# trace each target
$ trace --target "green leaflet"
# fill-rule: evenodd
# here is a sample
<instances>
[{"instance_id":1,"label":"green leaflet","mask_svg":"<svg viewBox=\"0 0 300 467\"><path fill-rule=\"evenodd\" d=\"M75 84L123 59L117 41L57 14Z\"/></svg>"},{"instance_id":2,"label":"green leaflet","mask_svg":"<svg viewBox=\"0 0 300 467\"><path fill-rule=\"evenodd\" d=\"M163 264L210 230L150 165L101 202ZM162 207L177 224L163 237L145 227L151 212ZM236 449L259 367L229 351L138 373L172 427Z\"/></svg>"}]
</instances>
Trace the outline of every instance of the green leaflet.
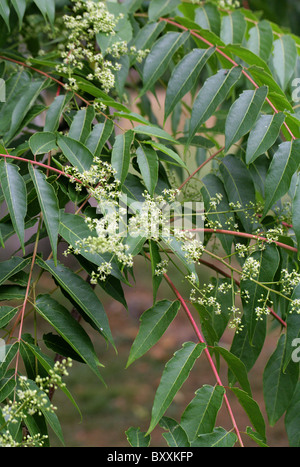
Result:
<instances>
[{"instance_id":1,"label":"green leaflet","mask_svg":"<svg viewBox=\"0 0 300 467\"><path fill-rule=\"evenodd\" d=\"M0 309L0 329L4 328L14 317L17 313L18 312L18 308L16 306L15 308L11 306L1 306Z\"/></svg>"},{"instance_id":2,"label":"green leaflet","mask_svg":"<svg viewBox=\"0 0 300 467\"><path fill-rule=\"evenodd\" d=\"M5 84L6 90L6 102L1 104L0 127L0 133L2 137L7 131L9 131L12 113L17 103L20 99L23 93L30 83L31 78L28 72L22 71L17 72L12 74ZM5 115L1 115L4 111Z\"/></svg>"},{"instance_id":3,"label":"green leaflet","mask_svg":"<svg viewBox=\"0 0 300 467\"><path fill-rule=\"evenodd\" d=\"M54 132L58 130L61 115L65 107L72 97L72 93L67 93L69 94L63 95L63 94L55 97L55 98L49 107L46 116L44 130L46 132Z\"/></svg>"},{"instance_id":4,"label":"green leaflet","mask_svg":"<svg viewBox=\"0 0 300 467\"><path fill-rule=\"evenodd\" d=\"M180 424L187 434L189 441L192 442L201 434L212 432L215 426L217 415L222 405L225 389L220 386L215 386L205 385L196 391L195 396L183 412Z\"/></svg>"},{"instance_id":5,"label":"green leaflet","mask_svg":"<svg viewBox=\"0 0 300 467\"><path fill-rule=\"evenodd\" d=\"M6 401L4 400L9 397L13 391L16 385L15 379L11 377L11 374L10 377L7 377L0 379L0 402Z\"/></svg>"},{"instance_id":6,"label":"green leaflet","mask_svg":"<svg viewBox=\"0 0 300 467\"><path fill-rule=\"evenodd\" d=\"M130 164L131 154L130 150L133 139L133 133L131 130L124 133L126 134L121 134L116 137L112 152L112 157L111 161L112 167L117 171L115 176L120 182L122 186L127 176L129 169Z\"/></svg>"},{"instance_id":7,"label":"green leaflet","mask_svg":"<svg viewBox=\"0 0 300 467\"><path fill-rule=\"evenodd\" d=\"M256 24L250 29L249 34L249 38L247 44L247 48L257 55L260 56L263 60L268 61L272 51L273 41L273 32L269 22L264 19Z\"/></svg>"},{"instance_id":8,"label":"green leaflet","mask_svg":"<svg viewBox=\"0 0 300 467\"><path fill-rule=\"evenodd\" d=\"M292 361L290 362L284 372L283 370L285 343L285 336L282 334L278 341L277 347L269 359L263 373L263 390L265 403L269 424L273 427L289 406L297 384L299 375L299 364Z\"/></svg>"},{"instance_id":9,"label":"green leaflet","mask_svg":"<svg viewBox=\"0 0 300 467\"><path fill-rule=\"evenodd\" d=\"M272 62L281 88L285 91L289 82L293 75L295 70L297 57L297 51L295 42L289 35L284 35L274 41L273 56L273 60Z\"/></svg>"},{"instance_id":10,"label":"green leaflet","mask_svg":"<svg viewBox=\"0 0 300 467\"><path fill-rule=\"evenodd\" d=\"M236 56L240 58L244 62L250 66L252 65L255 66L262 68L265 72L271 75L271 72L269 67L267 63L257 55L247 48L245 48L239 45L238 45L231 44L227 45L225 49L226 53L230 56L231 54Z\"/></svg>"},{"instance_id":11,"label":"green leaflet","mask_svg":"<svg viewBox=\"0 0 300 467\"><path fill-rule=\"evenodd\" d=\"M143 0L125 0L123 3L129 13L133 13L140 8L141 5Z\"/></svg>"},{"instance_id":12,"label":"green leaflet","mask_svg":"<svg viewBox=\"0 0 300 467\"><path fill-rule=\"evenodd\" d=\"M153 196L158 180L158 167L159 169L158 161L158 157L156 151L150 147L140 144L136 152L137 156L137 162L143 178L145 185L151 196Z\"/></svg>"},{"instance_id":13,"label":"green leaflet","mask_svg":"<svg viewBox=\"0 0 300 467\"><path fill-rule=\"evenodd\" d=\"M232 155L228 155L221 161L220 169L228 199L235 204L239 203L242 208L237 210L237 214L243 226L247 232L252 232L254 221L251 217L254 213L253 209L254 209L256 202L255 188L252 180L249 175L246 165L238 158ZM246 210L246 213L242 210Z\"/></svg>"},{"instance_id":14,"label":"green leaflet","mask_svg":"<svg viewBox=\"0 0 300 467\"><path fill-rule=\"evenodd\" d=\"M63 337L80 356L96 375L102 380L102 378L97 367L101 365L96 354L92 343L89 336L83 328L70 314L66 308L65 308L48 295L39 295L35 303L35 308L38 313L55 328L58 333Z\"/></svg>"},{"instance_id":15,"label":"green leaflet","mask_svg":"<svg viewBox=\"0 0 300 467\"><path fill-rule=\"evenodd\" d=\"M190 445L187 435L182 426L178 424L175 420L169 417L163 417L158 424L165 430L167 430L167 433L162 433L169 447L189 447Z\"/></svg>"},{"instance_id":16,"label":"green leaflet","mask_svg":"<svg viewBox=\"0 0 300 467\"><path fill-rule=\"evenodd\" d=\"M187 143L188 145L203 123L204 123L211 117L218 107L226 98L231 88L239 79L241 75L241 68L235 67L230 70L220 70L214 75L206 80L203 86L196 97L192 110L189 132L189 139Z\"/></svg>"},{"instance_id":17,"label":"green leaflet","mask_svg":"<svg viewBox=\"0 0 300 467\"><path fill-rule=\"evenodd\" d=\"M300 410L300 386L299 382L298 382L293 396L289 406L286 413L285 420L285 425L289 442L289 447L298 447L300 446L299 419L300 413L299 408Z\"/></svg>"},{"instance_id":18,"label":"green leaflet","mask_svg":"<svg viewBox=\"0 0 300 467\"><path fill-rule=\"evenodd\" d=\"M23 177L19 174L19 167L2 159L0 162L0 181L5 200L7 204L9 212L14 229L17 234L24 253L25 254L24 240L25 228L24 224L27 211L27 195L26 186Z\"/></svg>"},{"instance_id":19,"label":"green leaflet","mask_svg":"<svg viewBox=\"0 0 300 467\"><path fill-rule=\"evenodd\" d=\"M279 135L280 129L285 119L284 113L280 112L273 115L261 115L254 126L250 132L247 144L246 157L246 163L249 164L253 163L257 158L264 153L275 143L277 138Z\"/></svg>"},{"instance_id":20,"label":"green leaflet","mask_svg":"<svg viewBox=\"0 0 300 467\"><path fill-rule=\"evenodd\" d=\"M7 0L2 0L0 6L0 15L4 20L9 31L10 31L9 18L10 14L10 10L9 6L7 2Z\"/></svg>"},{"instance_id":21,"label":"green leaflet","mask_svg":"<svg viewBox=\"0 0 300 467\"><path fill-rule=\"evenodd\" d=\"M156 393L152 410L151 421L147 433L148 434L153 430L171 403L174 397L188 376L196 360L201 354L206 344L196 344L188 341L187 343L183 344L182 348L176 352L166 365L158 388Z\"/></svg>"},{"instance_id":22,"label":"green leaflet","mask_svg":"<svg viewBox=\"0 0 300 467\"><path fill-rule=\"evenodd\" d=\"M225 348L218 346L214 346L214 350L222 356L226 362L230 370L234 375L240 384L243 390L252 398L252 394L250 384L248 378L247 371L245 366L241 360Z\"/></svg>"},{"instance_id":23,"label":"green leaflet","mask_svg":"<svg viewBox=\"0 0 300 467\"><path fill-rule=\"evenodd\" d=\"M143 355L158 342L177 314L180 307L180 301L172 302L165 300L161 300L153 305L150 309L146 310L142 315L140 319L140 326L138 334L133 343L131 348L130 353L126 367L132 364L137 359Z\"/></svg>"},{"instance_id":24,"label":"green leaflet","mask_svg":"<svg viewBox=\"0 0 300 467\"><path fill-rule=\"evenodd\" d=\"M5 345L4 356L3 353L3 348L2 344L0 348L1 352L0 371L0 378L3 378L6 374L6 373L9 368L11 363L14 359L19 348L19 344L20 343L16 342L15 343L7 345ZM5 356L5 358L2 357Z\"/></svg>"},{"instance_id":25,"label":"green leaflet","mask_svg":"<svg viewBox=\"0 0 300 467\"><path fill-rule=\"evenodd\" d=\"M182 46L189 36L189 32L187 31L183 33L175 32L170 32L158 39L145 61L143 72L143 81L144 85L138 97L140 97L155 84L158 79L163 75L176 51Z\"/></svg>"},{"instance_id":26,"label":"green leaflet","mask_svg":"<svg viewBox=\"0 0 300 467\"><path fill-rule=\"evenodd\" d=\"M276 106L279 111L289 110L289 111L293 112L293 109L290 103L285 94L272 75L268 73L262 68L255 65L253 65L248 68L249 73L258 85L263 86L268 86L269 90L269 95L268 97L272 103Z\"/></svg>"},{"instance_id":27,"label":"green leaflet","mask_svg":"<svg viewBox=\"0 0 300 467\"><path fill-rule=\"evenodd\" d=\"M206 3L202 6L196 8L195 13L195 21L200 27L204 29L208 29L214 33L219 36L220 32L221 22L221 17L218 9L216 5L210 3Z\"/></svg>"},{"instance_id":28,"label":"green leaflet","mask_svg":"<svg viewBox=\"0 0 300 467\"><path fill-rule=\"evenodd\" d=\"M268 92L267 86L264 86L253 91L244 91L230 108L226 121L225 132L225 151L228 151L232 145L238 141L247 133L251 130L254 124L257 119Z\"/></svg>"},{"instance_id":29,"label":"green leaflet","mask_svg":"<svg viewBox=\"0 0 300 467\"><path fill-rule=\"evenodd\" d=\"M90 150L94 157L99 157L105 144L111 135L114 127L113 121L107 119L104 123L100 123L95 125L92 130L86 141L86 147Z\"/></svg>"},{"instance_id":30,"label":"green leaflet","mask_svg":"<svg viewBox=\"0 0 300 467\"><path fill-rule=\"evenodd\" d=\"M262 307L263 303L260 301L263 296L266 300L267 294L267 290L260 286L257 282L272 282L278 268L280 260L279 253L275 244L265 246L265 250L260 251L253 253L252 257L259 262L260 265L258 275L255 279L257 283L250 279L245 279L241 281L241 286L242 296L250 294L248 299L243 299L243 307L245 320L248 333L248 337L251 345L256 332L260 333L259 329L262 328L266 329L266 318L263 314L258 321L256 310L257 307Z\"/></svg>"},{"instance_id":31,"label":"green leaflet","mask_svg":"<svg viewBox=\"0 0 300 467\"><path fill-rule=\"evenodd\" d=\"M91 131L91 127L95 116L95 111L93 106L87 106L87 107L78 111L74 117L70 128L68 136L71 138L81 142L85 144L88 137Z\"/></svg>"},{"instance_id":32,"label":"green leaflet","mask_svg":"<svg viewBox=\"0 0 300 467\"><path fill-rule=\"evenodd\" d=\"M176 140L165 131L158 127L152 126L139 125L139 126L134 127L133 131L137 134L145 135L159 138L165 140L170 141L175 144L176 144Z\"/></svg>"},{"instance_id":33,"label":"green leaflet","mask_svg":"<svg viewBox=\"0 0 300 467\"><path fill-rule=\"evenodd\" d=\"M176 8L181 2L180 0L167 0L163 2L159 0L152 0L150 3L149 10L148 15L149 13L149 19L150 21L154 21L161 17L173 12Z\"/></svg>"},{"instance_id":34,"label":"green leaflet","mask_svg":"<svg viewBox=\"0 0 300 467\"><path fill-rule=\"evenodd\" d=\"M54 23L55 15L55 0L34 0L34 2L41 12L46 20L49 20L52 24Z\"/></svg>"},{"instance_id":35,"label":"green leaflet","mask_svg":"<svg viewBox=\"0 0 300 467\"><path fill-rule=\"evenodd\" d=\"M211 55L216 51L213 47L208 49L194 49L181 60L174 69L170 78L166 92L164 122L174 109L176 105L191 89L198 78L204 66Z\"/></svg>"},{"instance_id":36,"label":"green leaflet","mask_svg":"<svg viewBox=\"0 0 300 467\"><path fill-rule=\"evenodd\" d=\"M277 151L274 155L268 171L267 177L265 183L265 204L263 213L263 217L267 215L268 212L277 201L288 192L293 174L295 173L299 166L300 162L300 140L292 140L294 141L281 143Z\"/></svg>"},{"instance_id":37,"label":"green leaflet","mask_svg":"<svg viewBox=\"0 0 300 467\"><path fill-rule=\"evenodd\" d=\"M20 271L21 271L30 263L30 259L24 259L20 257L14 256L16 257L12 257L8 260L1 262L0 263L0 285L1 285L10 278L14 275Z\"/></svg>"},{"instance_id":38,"label":"green leaflet","mask_svg":"<svg viewBox=\"0 0 300 467\"><path fill-rule=\"evenodd\" d=\"M130 427L125 433L129 444L133 447L148 447L150 443L150 435L145 436L145 432L141 432L139 428Z\"/></svg>"},{"instance_id":39,"label":"green leaflet","mask_svg":"<svg viewBox=\"0 0 300 467\"><path fill-rule=\"evenodd\" d=\"M26 288L15 285L9 285L4 285L0 287L0 301L9 300L24 300L26 291Z\"/></svg>"},{"instance_id":40,"label":"green leaflet","mask_svg":"<svg viewBox=\"0 0 300 467\"><path fill-rule=\"evenodd\" d=\"M32 108L37 98L40 94L42 90L46 88L50 84L50 80L33 80L19 93L19 89L17 92L12 98L12 101L14 104L11 114L6 116L6 120L10 122L9 129L4 136L4 141L7 145L12 141L16 134L23 129L24 120ZM29 120L30 122L34 115Z\"/></svg>"},{"instance_id":41,"label":"green leaflet","mask_svg":"<svg viewBox=\"0 0 300 467\"><path fill-rule=\"evenodd\" d=\"M241 44L243 40L246 31L247 25L246 21L243 15L239 10L234 10L231 14L225 15L222 17L220 37L222 41L226 44Z\"/></svg>"},{"instance_id":42,"label":"green leaflet","mask_svg":"<svg viewBox=\"0 0 300 467\"><path fill-rule=\"evenodd\" d=\"M249 396L249 394L236 387L232 387L231 390L237 397L241 405L244 409L253 425L256 430L265 442L266 438L266 430L264 418L256 401Z\"/></svg>"},{"instance_id":43,"label":"green leaflet","mask_svg":"<svg viewBox=\"0 0 300 467\"><path fill-rule=\"evenodd\" d=\"M79 307L78 311L83 311L84 313L96 327L99 332L113 345L114 345L108 320L102 304L89 284L81 277L68 268L59 263L56 266L52 260L44 261L38 258L38 264L44 269L48 271L59 284L61 288L65 290L72 299Z\"/></svg>"},{"instance_id":44,"label":"green leaflet","mask_svg":"<svg viewBox=\"0 0 300 467\"><path fill-rule=\"evenodd\" d=\"M153 22L149 23L146 23L138 32L135 38L133 38L133 44L137 50L141 50L150 49L157 38L166 26L166 22ZM134 64L137 66L137 63Z\"/></svg>"},{"instance_id":45,"label":"green leaflet","mask_svg":"<svg viewBox=\"0 0 300 467\"><path fill-rule=\"evenodd\" d=\"M41 154L45 154L53 150L57 150L58 148L56 142L56 137L55 133L49 132L43 131L45 132L38 132L31 136L29 140L29 144L32 152L35 155Z\"/></svg>"},{"instance_id":46,"label":"green leaflet","mask_svg":"<svg viewBox=\"0 0 300 467\"><path fill-rule=\"evenodd\" d=\"M216 46L225 46L224 42L220 39L219 35L218 35L211 31L207 29L201 27L194 21L188 18L181 16L175 16L175 21L185 27L189 30L193 30L199 33L201 35L198 37L193 37L198 48L205 48L209 46L207 42ZM221 63L226 63L226 67L229 64L227 59L223 60L221 56L220 58Z\"/></svg>"},{"instance_id":47,"label":"green leaflet","mask_svg":"<svg viewBox=\"0 0 300 467\"><path fill-rule=\"evenodd\" d=\"M29 172L32 180L34 184L38 199L41 210L43 214L43 220L46 226L47 231L49 238L55 263L57 260L57 246L59 227L59 209L57 197L54 188L46 181L46 177L44 173L39 170L33 168L31 164L27 164L29 165Z\"/></svg>"},{"instance_id":48,"label":"green leaflet","mask_svg":"<svg viewBox=\"0 0 300 467\"><path fill-rule=\"evenodd\" d=\"M65 156L71 163L75 167L81 172L83 172L91 167L93 160L93 156L89 149L82 143L67 136L58 135L57 140L57 144L62 151Z\"/></svg>"},{"instance_id":49,"label":"green leaflet","mask_svg":"<svg viewBox=\"0 0 300 467\"><path fill-rule=\"evenodd\" d=\"M52 333L48 333L43 335L43 341L47 348L52 350L55 354L64 356L66 358L70 358L74 361L77 361L81 363L84 363L84 361L73 349L60 335Z\"/></svg>"},{"instance_id":50,"label":"green leaflet","mask_svg":"<svg viewBox=\"0 0 300 467\"><path fill-rule=\"evenodd\" d=\"M197 439L192 443L192 447L233 447L237 441L237 435L233 432L227 432L223 427L219 427L214 429L212 433L199 435Z\"/></svg>"},{"instance_id":51,"label":"green leaflet","mask_svg":"<svg viewBox=\"0 0 300 467\"><path fill-rule=\"evenodd\" d=\"M250 427L248 426L246 429L246 433L258 446L263 447L268 447L268 446L265 442L262 436L256 432Z\"/></svg>"},{"instance_id":52,"label":"green leaflet","mask_svg":"<svg viewBox=\"0 0 300 467\"><path fill-rule=\"evenodd\" d=\"M169 156L168 163L174 163L175 165L179 165L183 167L187 170L187 167L183 160L180 157L175 151L164 145L156 142L154 141L150 141L145 143L149 144L154 148L163 153ZM162 158L161 154L159 157Z\"/></svg>"}]
</instances>

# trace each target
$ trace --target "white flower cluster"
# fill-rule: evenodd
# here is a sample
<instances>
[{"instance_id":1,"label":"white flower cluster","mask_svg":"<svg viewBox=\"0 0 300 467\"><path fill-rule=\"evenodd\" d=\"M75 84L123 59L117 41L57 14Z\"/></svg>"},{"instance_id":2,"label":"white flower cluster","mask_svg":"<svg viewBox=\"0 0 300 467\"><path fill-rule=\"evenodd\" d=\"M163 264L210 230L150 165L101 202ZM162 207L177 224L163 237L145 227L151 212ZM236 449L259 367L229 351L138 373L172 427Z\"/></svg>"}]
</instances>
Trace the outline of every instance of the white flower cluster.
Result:
<instances>
[{"instance_id":1,"label":"white flower cluster","mask_svg":"<svg viewBox=\"0 0 300 467\"><path fill-rule=\"evenodd\" d=\"M119 181L114 178L116 172L110 164L102 160L98 157L94 157L93 162L89 170L81 172L75 167L70 166L66 166L64 170L66 174L71 175L70 181L76 183L76 190L81 191L83 187L87 188L91 196L99 203L103 203L104 200L111 201L121 194L118 190L120 185ZM81 183L75 182L79 180Z\"/></svg>"},{"instance_id":2,"label":"white flower cluster","mask_svg":"<svg viewBox=\"0 0 300 467\"><path fill-rule=\"evenodd\" d=\"M243 280L250 279L254 279L258 276L260 269L260 262L252 257L248 257L245 261L242 268L242 273L241 277Z\"/></svg>"},{"instance_id":3,"label":"white flower cluster","mask_svg":"<svg viewBox=\"0 0 300 467\"><path fill-rule=\"evenodd\" d=\"M236 0L219 0L218 3L219 7L222 8L239 8L240 6L240 2Z\"/></svg>"},{"instance_id":4,"label":"white flower cluster","mask_svg":"<svg viewBox=\"0 0 300 467\"><path fill-rule=\"evenodd\" d=\"M232 285L233 284L224 282L218 286L218 291L223 294L227 294L228 292L232 290Z\"/></svg>"},{"instance_id":5,"label":"white flower cluster","mask_svg":"<svg viewBox=\"0 0 300 467\"><path fill-rule=\"evenodd\" d=\"M300 299L293 299L290 306L290 313L294 313L294 312L298 314L300 314Z\"/></svg>"},{"instance_id":6,"label":"white flower cluster","mask_svg":"<svg viewBox=\"0 0 300 467\"><path fill-rule=\"evenodd\" d=\"M10 432L9 430L4 431L6 432L0 433L0 447L42 447L44 446L44 442L48 439L48 435L42 435L38 434L32 435L27 434L21 442L17 441L16 440Z\"/></svg>"},{"instance_id":7,"label":"white flower cluster","mask_svg":"<svg viewBox=\"0 0 300 467\"><path fill-rule=\"evenodd\" d=\"M86 76L88 80L95 80L99 82L104 91L108 93L115 85L115 77L114 72L121 69L121 64L106 58L106 54L110 54L112 58L119 58L124 55L131 54L139 61L143 60L149 51L137 51L135 47L128 48L126 41L116 41L107 49L105 55L96 46L98 33L103 33L108 36L115 36L115 29L119 20L123 18L122 14L116 17L108 11L105 2L97 2L90 0L84 1L70 0L75 4L73 8L74 14L64 15L64 25L68 32L66 44L61 44L61 56L63 63L57 66L57 70L61 73L68 75L68 89L78 90L76 79L72 76L75 69L82 70L84 66L84 62L88 62L93 71Z\"/></svg>"},{"instance_id":8,"label":"white flower cluster","mask_svg":"<svg viewBox=\"0 0 300 467\"><path fill-rule=\"evenodd\" d=\"M220 193L216 193L216 196L211 198L210 197L210 202L209 202L211 210L212 209L216 209L218 205L219 205L223 198L223 195Z\"/></svg>"},{"instance_id":9,"label":"white flower cluster","mask_svg":"<svg viewBox=\"0 0 300 467\"><path fill-rule=\"evenodd\" d=\"M162 275L167 273L168 261L166 260L162 260L161 262L156 265L155 271L155 275L158 276Z\"/></svg>"},{"instance_id":10,"label":"white flower cluster","mask_svg":"<svg viewBox=\"0 0 300 467\"><path fill-rule=\"evenodd\" d=\"M261 306L257 306L255 309L256 319L259 320L263 320L263 316L268 316L270 312L269 308L265 305Z\"/></svg>"},{"instance_id":11,"label":"white flower cluster","mask_svg":"<svg viewBox=\"0 0 300 467\"><path fill-rule=\"evenodd\" d=\"M294 270L293 269L290 273L287 269L282 269L281 274L280 282L281 284L283 293L289 295L293 292L294 288L300 284L300 274Z\"/></svg>"},{"instance_id":12,"label":"white flower cluster","mask_svg":"<svg viewBox=\"0 0 300 467\"><path fill-rule=\"evenodd\" d=\"M269 229L266 233L265 235L267 239L267 242L270 243L278 241L280 235L283 235L283 230L281 226L273 229Z\"/></svg>"},{"instance_id":13,"label":"white flower cluster","mask_svg":"<svg viewBox=\"0 0 300 467\"><path fill-rule=\"evenodd\" d=\"M27 417L37 415L41 416L43 412L53 412L57 409L50 401L47 395L51 389L54 389L65 386L61 378L68 375L67 368L72 366L72 360L68 358L54 364L53 368L49 370L48 376L43 378L38 375L34 382L29 380L25 375L18 378L18 387L17 387L14 400L10 400L2 409L2 414L5 421L5 426L0 428L4 428L10 424L16 424L22 421L26 422ZM38 434L32 436L28 435L20 442L15 440L8 428L0 432L0 447L35 446L43 446L47 436Z\"/></svg>"},{"instance_id":14,"label":"white flower cluster","mask_svg":"<svg viewBox=\"0 0 300 467\"><path fill-rule=\"evenodd\" d=\"M229 328L234 329L237 334L243 329L244 325L241 324L242 320L242 314L239 308L234 305L233 305L227 309L230 311L228 312L232 313L232 318L229 324Z\"/></svg>"},{"instance_id":15,"label":"white flower cluster","mask_svg":"<svg viewBox=\"0 0 300 467\"><path fill-rule=\"evenodd\" d=\"M204 246L202 242L200 241L201 240L184 238L183 241L182 245L182 249L185 253L185 257L188 263L198 263L204 251Z\"/></svg>"},{"instance_id":16,"label":"white flower cluster","mask_svg":"<svg viewBox=\"0 0 300 467\"><path fill-rule=\"evenodd\" d=\"M56 361L53 368L49 370L49 376L43 377L37 376L35 381L41 390L48 394L51 389L56 389L59 387L65 387L65 383L62 380L63 376L69 376L68 370L72 365L72 358L68 358L61 361Z\"/></svg>"},{"instance_id":17,"label":"white flower cluster","mask_svg":"<svg viewBox=\"0 0 300 467\"><path fill-rule=\"evenodd\" d=\"M236 243L235 245L235 249L239 257L245 257L245 256L248 252L248 247L245 245L240 243Z\"/></svg>"},{"instance_id":18,"label":"white flower cluster","mask_svg":"<svg viewBox=\"0 0 300 467\"><path fill-rule=\"evenodd\" d=\"M201 290L196 290L196 288L192 288L191 292L190 293L190 300L192 303L196 303L201 306L208 307L217 315L221 314L221 305L217 300L216 296L212 295L214 288L213 284L209 283L210 284L204 284ZM185 277L190 280L190 276ZM198 291L199 295L197 297L197 293Z\"/></svg>"},{"instance_id":19,"label":"white flower cluster","mask_svg":"<svg viewBox=\"0 0 300 467\"><path fill-rule=\"evenodd\" d=\"M44 391L40 391L37 389L31 389L26 376L20 376L18 381L19 383L19 387L16 391L16 401L10 401L3 409L3 415L7 423L18 423L18 421L26 419L28 415L32 415L36 414L41 415L43 410L49 411L53 411L56 409L50 402Z\"/></svg>"}]
</instances>

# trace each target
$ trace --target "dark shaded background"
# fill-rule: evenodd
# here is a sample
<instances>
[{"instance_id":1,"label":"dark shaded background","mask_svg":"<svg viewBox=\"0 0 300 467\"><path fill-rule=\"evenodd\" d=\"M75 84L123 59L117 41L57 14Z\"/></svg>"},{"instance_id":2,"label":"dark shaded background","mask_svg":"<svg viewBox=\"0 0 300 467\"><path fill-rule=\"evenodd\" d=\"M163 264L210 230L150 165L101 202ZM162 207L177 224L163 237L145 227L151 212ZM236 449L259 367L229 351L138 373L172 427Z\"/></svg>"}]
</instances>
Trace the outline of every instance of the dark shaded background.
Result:
<instances>
[{"instance_id":1,"label":"dark shaded background","mask_svg":"<svg viewBox=\"0 0 300 467\"><path fill-rule=\"evenodd\" d=\"M250 9L255 10L261 11L264 19L267 19L283 27L287 27L295 34L300 35L300 0L249 0L244 2L244 6L249 5Z\"/></svg>"}]
</instances>

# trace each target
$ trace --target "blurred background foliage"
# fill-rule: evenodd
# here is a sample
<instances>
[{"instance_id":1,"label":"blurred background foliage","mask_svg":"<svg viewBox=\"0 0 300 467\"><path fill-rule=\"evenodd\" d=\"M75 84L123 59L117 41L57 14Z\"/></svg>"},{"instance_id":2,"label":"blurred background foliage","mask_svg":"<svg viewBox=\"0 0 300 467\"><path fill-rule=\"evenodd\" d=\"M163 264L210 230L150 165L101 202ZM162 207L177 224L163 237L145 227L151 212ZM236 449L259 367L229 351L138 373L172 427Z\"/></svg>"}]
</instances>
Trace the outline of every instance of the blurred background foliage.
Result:
<instances>
[{"instance_id":1,"label":"blurred background foliage","mask_svg":"<svg viewBox=\"0 0 300 467\"><path fill-rule=\"evenodd\" d=\"M248 6L251 10L262 11L262 18L269 20L281 26L289 29L295 34L300 35L300 0L249 0L244 2L244 6Z\"/></svg>"}]
</instances>

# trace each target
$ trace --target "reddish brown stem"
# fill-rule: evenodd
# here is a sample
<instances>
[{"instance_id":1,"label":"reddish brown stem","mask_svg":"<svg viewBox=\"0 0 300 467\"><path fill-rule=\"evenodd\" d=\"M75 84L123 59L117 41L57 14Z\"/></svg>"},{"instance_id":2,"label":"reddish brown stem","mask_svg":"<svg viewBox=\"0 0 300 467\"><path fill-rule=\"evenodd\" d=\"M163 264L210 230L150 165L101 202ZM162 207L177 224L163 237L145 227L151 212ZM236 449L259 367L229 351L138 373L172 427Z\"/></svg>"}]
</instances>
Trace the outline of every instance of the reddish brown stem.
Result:
<instances>
[{"instance_id":1,"label":"reddish brown stem","mask_svg":"<svg viewBox=\"0 0 300 467\"><path fill-rule=\"evenodd\" d=\"M238 237L242 237L255 240L260 240L264 242L269 242L270 240L264 237L257 235L251 234L244 232L232 231L220 229L201 228L197 228L195 229L187 229L187 231L197 232L216 233L227 235L237 236ZM298 253L298 249L289 245L284 244L284 243L272 240L276 245L280 247L293 252Z\"/></svg>"},{"instance_id":2,"label":"reddish brown stem","mask_svg":"<svg viewBox=\"0 0 300 467\"><path fill-rule=\"evenodd\" d=\"M183 298L171 280L168 275L164 274L164 277L173 291L180 302L195 332L200 343L206 344L204 339L192 315ZM226 393L224 395L224 400L235 431L240 445L242 447L244 446L235 418L228 399ZM208 360L217 382L217 384L225 388L221 380L215 365L208 349L207 346L204 350Z\"/></svg>"},{"instance_id":3,"label":"reddish brown stem","mask_svg":"<svg viewBox=\"0 0 300 467\"><path fill-rule=\"evenodd\" d=\"M222 147L222 148L212 155L197 168L186 180L182 183L178 189L181 190L185 184L189 182L189 180L193 178L197 172L201 170L202 168L219 154L226 148L224 147Z\"/></svg>"},{"instance_id":4,"label":"reddish brown stem","mask_svg":"<svg viewBox=\"0 0 300 467\"><path fill-rule=\"evenodd\" d=\"M78 183L82 184L82 181L73 177L73 176L62 171L51 166L37 161L31 160L17 156L15 156L7 154L0 154L0 157L9 158L20 161L30 163L33 165L37 165L47 169L55 172L59 174L67 177L74 180Z\"/></svg>"},{"instance_id":5,"label":"reddish brown stem","mask_svg":"<svg viewBox=\"0 0 300 467\"><path fill-rule=\"evenodd\" d=\"M37 252L39 240L39 230L42 223L42 214L40 214L39 227L38 226L37 236L33 252L31 263L27 284L25 295L22 307L16 318L13 326L9 335L12 336L17 325L20 319L20 324L17 342L20 343L21 341L25 311L29 295L31 283L31 280L35 263ZM19 348L16 357L15 376L15 380L17 377L20 351Z\"/></svg>"}]
</instances>

